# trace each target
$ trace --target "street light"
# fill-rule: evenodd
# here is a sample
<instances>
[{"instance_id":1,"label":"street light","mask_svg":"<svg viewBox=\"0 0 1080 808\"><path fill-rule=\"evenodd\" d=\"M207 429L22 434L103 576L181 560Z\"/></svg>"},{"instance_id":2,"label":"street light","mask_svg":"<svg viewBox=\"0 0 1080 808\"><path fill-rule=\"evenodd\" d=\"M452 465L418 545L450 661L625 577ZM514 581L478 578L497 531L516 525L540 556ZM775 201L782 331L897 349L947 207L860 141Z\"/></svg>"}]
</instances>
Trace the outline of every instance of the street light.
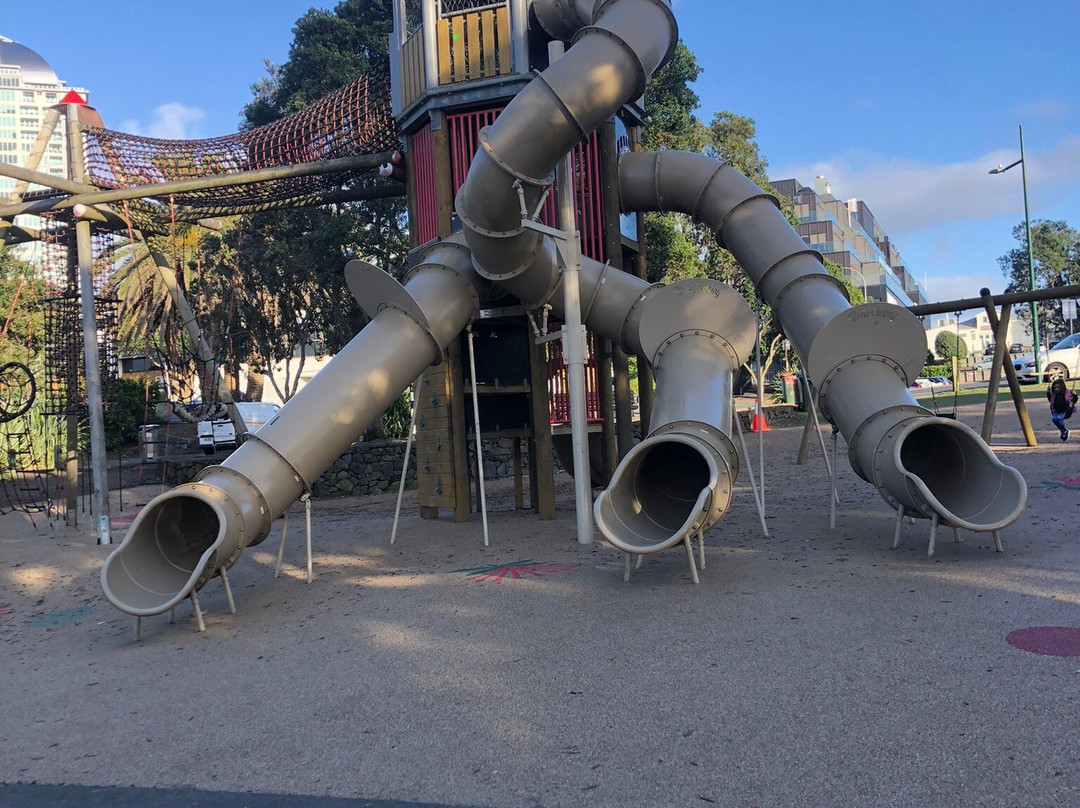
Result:
<instances>
[{"instance_id":1,"label":"street light","mask_svg":"<svg viewBox=\"0 0 1080 808\"><path fill-rule=\"evenodd\" d=\"M862 287L864 302L869 302L869 298L867 292L867 287L865 277L860 271L847 267L843 268L849 273L854 273L859 275Z\"/></svg>"},{"instance_id":2,"label":"street light","mask_svg":"<svg viewBox=\"0 0 1080 808\"><path fill-rule=\"evenodd\" d=\"M996 168L989 171L990 174L1001 174L1018 165L1022 167L1022 179L1025 213L1025 226L1027 246L1030 290L1035 292L1035 273L1032 246L1026 174L1026 166L1022 124L1019 128L1020 148L1020 159L1007 166L1000 165ZM1040 339L1037 306L1036 301L1031 300L1032 328L1034 347L1036 378L1041 378Z\"/></svg>"}]
</instances>

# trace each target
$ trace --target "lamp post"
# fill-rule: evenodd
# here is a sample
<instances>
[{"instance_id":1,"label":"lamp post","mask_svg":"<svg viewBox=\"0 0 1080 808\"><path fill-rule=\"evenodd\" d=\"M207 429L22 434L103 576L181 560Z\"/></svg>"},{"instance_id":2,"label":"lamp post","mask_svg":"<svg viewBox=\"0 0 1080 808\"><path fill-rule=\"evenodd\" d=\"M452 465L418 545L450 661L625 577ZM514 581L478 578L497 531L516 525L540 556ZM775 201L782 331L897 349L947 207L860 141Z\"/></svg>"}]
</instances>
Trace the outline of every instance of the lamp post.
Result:
<instances>
[{"instance_id":1,"label":"lamp post","mask_svg":"<svg viewBox=\"0 0 1080 808\"><path fill-rule=\"evenodd\" d=\"M1036 284L1032 244L1026 174L1026 165L1022 124L1019 128L1020 150L1020 159L1007 166L1000 165L996 168L989 171L990 174L1001 174L1018 165L1022 167L1022 180L1025 214L1025 227L1027 246L1029 277L1030 290L1034 293ZM1032 330L1034 347L1036 378L1041 378L1040 338L1037 305L1036 301L1031 300Z\"/></svg>"},{"instance_id":2,"label":"lamp post","mask_svg":"<svg viewBox=\"0 0 1080 808\"><path fill-rule=\"evenodd\" d=\"M865 276L860 272L862 271L855 270L849 267L845 267L845 270L849 273L853 273L858 275L861 283L864 300L864 302L869 302L869 300Z\"/></svg>"}]
</instances>

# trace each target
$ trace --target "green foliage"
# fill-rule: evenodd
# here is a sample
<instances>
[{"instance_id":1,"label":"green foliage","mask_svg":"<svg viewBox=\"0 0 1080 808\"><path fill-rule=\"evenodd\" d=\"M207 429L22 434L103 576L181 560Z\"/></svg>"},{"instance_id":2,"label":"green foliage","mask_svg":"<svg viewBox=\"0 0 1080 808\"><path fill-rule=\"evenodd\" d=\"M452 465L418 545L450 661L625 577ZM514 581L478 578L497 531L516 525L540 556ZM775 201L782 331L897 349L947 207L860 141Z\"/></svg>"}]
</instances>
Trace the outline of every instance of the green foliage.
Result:
<instances>
[{"instance_id":1,"label":"green foliage","mask_svg":"<svg viewBox=\"0 0 1080 808\"><path fill-rule=\"evenodd\" d=\"M850 303L854 306L867 302L860 287L855 285L843 272L843 267L827 258L823 258L823 263L825 268L828 273L842 282L847 290Z\"/></svg>"},{"instance_id":2,"label":"green foliage","mask_svg":"<svg viewBox=\"0 0 1080 808\"><path fill-rule=\"evenodd\" d=\"M693 53L680 41L671 59L652 76L645 90L645 127L642 144L646 150L657 150L663 148L687 151L698 151L703 145L701 123L694 113L701 101L690 85L697 80L702 71Z\"/></svg>"},{"instance_id":3,"label":"green foliage","mask_svg":"<svg viewBox=\"0 0 1080 808\"><path fill-rule=\"evenodd\" d=\"M411 419L411 391L407 389L404 393L395 400L380 416L379 431L386 437L392 439L404 439L408 437L408 432Z\"/></svg>"},{"instance_id":4,"label":"green foliage","mask_svg":"<svg viewBox=\"0 0 1080 808\"><path fill-rule=\"evenodd\" d=\"M11 421L0 424L0 446L4 453L3 471L13 467L21 469L44 468L51 465L50 449L63 441L64 420L60 418L43 414L43 398L39 395L26 414ZM11 454L11 449L21 453ZM21 454L24 449L27 453Z\"/></svg>"},{"instance_id":5,"label":"green foliage","mask_svg":"<svg viewBox=\"0 0 1080 808\"><path fill-rule=\"evenodd\" d=\"M43 333L43 313L41 308L42 284L39 273L15 254L14 250L0 244L0 331L7 325L7 330L0 344L0 364L15 361L32 364L41 348L40 339Z\"/></svg>"},{"instance_id":6,"label":"green foliage","mask_svg":"<svg viewBox=\"0 0 1080 808\"><path fill-rule=\"evenodd\" d=\"M403 199L384 199L297 210L259 213L245 218L243 225L221 235L221 249L209 245L203 256L231 291L237 324L232 336L237 354L263 370L276 362L311 350L333 353L341 349L367 321L346 287L341 267L352 257L362 257L387 269L402 269L408 245L406 205ZM267 75L253 87L254 100L243 110L247 128L261 125L302 109L368 71L385 56L392 23L391 5L377 0L344 0L331 11L312 9L297 21L288 60L281 66L267 64Z\"/></svg>"},{"instance_id":7,"label":"green foliage","mask_svg":"<svg viewBox=\"0 0 1080 808\"><path fill-rule=\"evenodd\" d=\"M755 140L756 134L756 123L752 118L735 114L726 110L716 112L707 130L706 153L718 159L730 161L732 166L755 182L759 187L768 192L773 192L768 177L768 162L761 153Z\"/></svg>"},{"instance_id":8,"label":"green foliage","mask_svg":"<svg viewBox=\"0 0 1080 808\"><path fill-rule=\"evenodd\" d=\"M939 376L948 378L952 378L952 368L951 363L939 364L926 364L920 373L922 377Z\"/></svg>"},{"instance_id":9,"label":"green foliage","mask_svg":"<svg viewBox=\"0 0 1080 808\"><path fill-rule=\"evenodd\" d=\"M156 384L142 379L120 378L109 383L104 395L108 402L105 407L104 418L104 426L106 449L111 452L138 442L138 427L147 422L147 418L153 418L153 413L147 413L147 401L155 402L161 399L161 393Z\"/></svg>"},{"instance_id":10,"label":"green foliage","mask_svg":"<svg viewBox=\"0 0 1080 808\"><path fill-rule=\"evenodd\" d=\"M1049 288L1080 284L1080 233L1064 221L1037 220L1031 223L1031 236L1036 288ZM1028 291L1031 287L1025 226L1022 222L1013 228L1013 236L1021 245L998 258L998 264L1008 284L1007 291ZM1040 329L1043 335L1066 334L1068 329L1056 300L1038 302ZM1029 304L1015 308L1013 313L1030 326L1031 318Z\"/></svg>"},{"instance_id":11,"label":"green foliage","mask_svg":"<svg viewBox=\"0 0 1080 808\"><path fill-rule=\"evenodd\" d=\"M935 340L935 352L938 357L948 360L955 356L961 359L967 356L968 351L966 341L955 333L950 331L941 331Z\"/></svg>"}]
</instances>

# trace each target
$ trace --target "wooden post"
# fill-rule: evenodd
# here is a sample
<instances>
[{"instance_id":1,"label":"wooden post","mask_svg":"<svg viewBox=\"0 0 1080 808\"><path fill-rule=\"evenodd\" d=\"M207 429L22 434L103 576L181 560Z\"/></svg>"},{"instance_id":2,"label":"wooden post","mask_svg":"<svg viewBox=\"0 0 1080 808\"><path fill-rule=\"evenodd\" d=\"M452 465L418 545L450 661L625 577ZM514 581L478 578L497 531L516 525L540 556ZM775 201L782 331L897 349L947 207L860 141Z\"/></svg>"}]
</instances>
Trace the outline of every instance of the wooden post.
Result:
<instances>
[{"instance_id":1,"label":"wooden post","mask_svg":"<svg viewBox=\"0 0 1080 808\"><path fill-rule=\"evenodd\" d=\"M1037 446L1037 441L1015 371L1012 362L1002 362L1014 404L1026 443L1030 447ZM1000 321L991 295L988 290L982 297L991 327L997 334ZM996 337L999 344L1004 341L1004 337Z\"/></svg>"},{"instance_id":2,"label":"wooden post","mask_svg":"<svg viewBox=\"0 0 1080 808\"><path fill-rule=\"evenodd\" d=\"M638 370L640 434L642 438L648 435L654 401L653 388L653 373L649 358L638 354L637 359ZM639 248L632 261L632 273L640 279L648 281L647 273L644 232L644 215L639 212L635 214ZM638 128L634 127L629 130L632 151L637 152L642 150Z\"/></svg>"},{"instance_id":3,"label":"wooden post","mask_svg":"<svg viewBox=\"0 0 1080 808\"><path fill-rule=\"evenodd\" d=\"M555 513L553 455L548 388L548 377L545 345L537 345L531 333L529 339L530 383L531 388L530 405L531 424L533 439L530 444L530 476L535 492L533 504L541 520L554 520Z\"/></svg>"},{"instance_id":4,"label":"wooden post","mask_svg":"<svg viewBox=\"0 0 1080 808\"><path fill-rule=\"evenodd\" d=\"M1006 360L1008 327L1011 314L1011 307L1003 306L1000 320L995 332L994 364L991 369L985 406L981 434L983 441L989 443L993 430L1003 364ZM958 358L954 356L952 361L956 362Z\"/></svg>"},{"instance_id":5,"label":"wooden post","mask_svg":"<svg viewBox=\"0 0 1080 808\"><path fill-rule=\"evenodd\" d=\"M521 447L522 437L514 437L512 440L512 466L515 509L521 511L524 507L523 476L522 453Z\"/></svg>"},{"instance_id":6,"label":"wooden post","mask_svg":"<svg viewBox=\"0 0 1080 808\"><path fill-rule=\"evenodd\" d=\"M604 240L605 258L613 268L621 270L625 269L622 243L618 186L618 149L616 139L616 128L614 122L606 122L600 127L599 138L602 170L605 236ZM629 383L628 356L617 343L609 342L614 386L615 446L618 459L624 457L633 446L632 395ZM607 457L610 450L605 441L605 472L607 475ZM613 463L609 476L615 471ZM605 420L608 412L605 408Z\"/></svg>"}]
</instances>

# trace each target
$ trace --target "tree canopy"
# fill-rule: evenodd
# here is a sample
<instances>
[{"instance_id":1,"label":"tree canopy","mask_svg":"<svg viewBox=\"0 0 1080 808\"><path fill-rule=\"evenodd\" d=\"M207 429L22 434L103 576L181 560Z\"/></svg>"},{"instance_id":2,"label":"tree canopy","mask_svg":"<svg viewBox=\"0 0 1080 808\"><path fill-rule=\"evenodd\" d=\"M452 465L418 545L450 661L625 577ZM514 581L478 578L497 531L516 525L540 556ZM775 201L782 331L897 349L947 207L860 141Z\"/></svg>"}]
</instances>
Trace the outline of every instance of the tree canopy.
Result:
<instances>
[{"instance_id":1,"label":"tree canopy","mask_svg":"<svg viewBox=\"0 0 1080 808\"><path fill-rule=\"evenodd\" d=\"M1031 236L1036 288L1051 288L1080 284L1080 233L1064 221L1037 220L1031 223ZM1025 227L1021 221L1011 232L1020 245L998 258L998 264L1008 284L1008 291L1025 291L1031 288ZM1060 308L1056 301L1043 301L1038 304L1040 327L1043 336L1064 335L1068 330L1068 325L1061 316ZM1017 307L1016 314L1030 327L1031 317L1029 304Z\"/></svg>"},{"instance_id":2,"label":"tree canopy","mask_svg":"<svg viewBox=\"0 0 1080 808\"><path fill-rule=\"evenodd\" d=\"M300 367L311 352L338 352L366 322L346 286L342 269L349 259L359 256L388 269L400 269L409 243L404 199L383 199L294 210L260 213L245 217L243 224L208 238L212 253L227 255L221 274L235 280L235 312L239 332L236 343L246 352L246 359L260 370L269 370L275 363L299 356ZM243 110L244 127L256 127L302 109L371 69L380 69L392 27L391 5L377 0L343 0L331 11L311 9L297 21L288 59L283 65L267 64L267 74L252 87L253 99ZM284 399L295 393L297 372L289 380L270 378Z\"/></svg>"},{"instance_id":3,"label":"tree canopy","mask_svg":"<svg viewBox=\"0 0 1080 808\"><path fill-rule=\"evenodd\" d=\"M954 356L963 360L968 354L968 347L964 338L950 331L941 331L937 336L935 340L935 352L936 356L946 360L951 360Z\"/></svg>"}]
</instances>

